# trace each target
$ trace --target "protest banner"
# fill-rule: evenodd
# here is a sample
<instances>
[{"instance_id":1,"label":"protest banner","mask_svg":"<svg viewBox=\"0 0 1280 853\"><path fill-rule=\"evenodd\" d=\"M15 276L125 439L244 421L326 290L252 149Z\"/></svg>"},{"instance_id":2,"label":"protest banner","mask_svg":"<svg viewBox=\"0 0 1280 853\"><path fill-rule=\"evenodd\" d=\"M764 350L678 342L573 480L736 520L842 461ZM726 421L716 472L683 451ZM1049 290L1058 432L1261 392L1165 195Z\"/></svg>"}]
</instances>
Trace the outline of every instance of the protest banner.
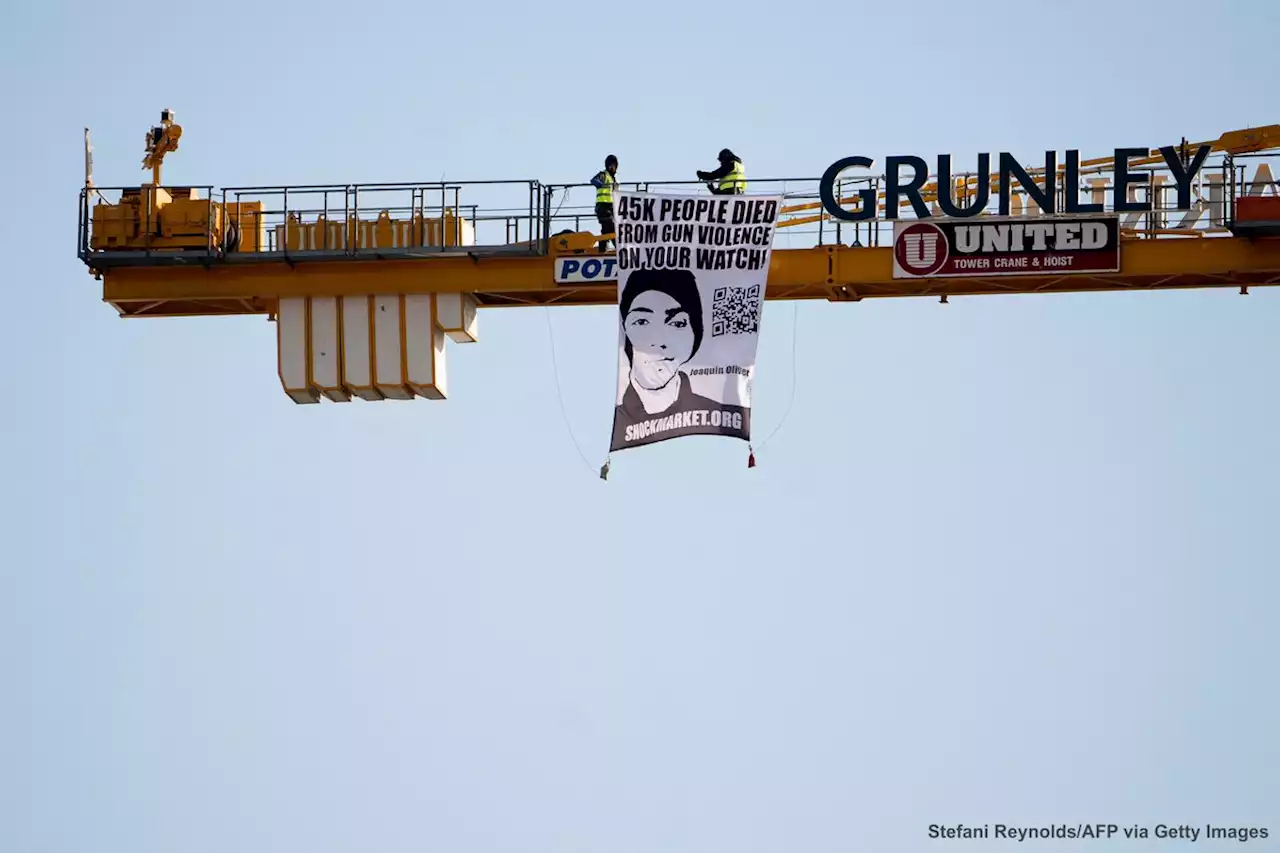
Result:
<instances>
[{"instance_id":1,"label":"protest banner","mask_svg":"<svg viewBox=\"0 0 1280 853\"><path fill-rule=\"evenodd\" d=\"M752 389L760 324L781 195L691 196L622 191L616 193L618 309L618 375L611 452L689 435L719 435L750 441Z\"/></svg>"}]
</instances>

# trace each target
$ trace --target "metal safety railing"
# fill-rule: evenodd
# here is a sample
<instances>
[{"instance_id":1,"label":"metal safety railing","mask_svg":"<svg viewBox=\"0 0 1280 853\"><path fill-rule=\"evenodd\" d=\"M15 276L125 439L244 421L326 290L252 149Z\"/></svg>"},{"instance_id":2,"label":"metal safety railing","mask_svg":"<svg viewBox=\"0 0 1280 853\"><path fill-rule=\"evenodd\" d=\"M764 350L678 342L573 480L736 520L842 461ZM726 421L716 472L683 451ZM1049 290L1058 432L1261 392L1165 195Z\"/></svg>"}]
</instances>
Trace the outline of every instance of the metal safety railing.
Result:
<instances>
[{"instance_id":1,"label":"metal safety railing","mask_svg":"<svg viewBox=\"0 0 1280 853\"><path fill-rule=\"evenodd\" d=\"M595 210L595 190L588 182L548 184L533 180L287 186L163 188L172 199L155 216L147 187L82 189L77 237L79 257L91 264L145 260L180 263L265 259L388 258L467 254L472 256L546 254L552 237L567 231L601 233ZM1177 188L1166 168L1155 166L1131 167L1130 172L1147 176L1144 183L1128 187L1128 199L1149 204L1150 210L1120 213L1122 234L1142 238L1210 236L1228 232L1239 197L1279 193L1280 154L1264 153L1210 155L1192 182L1189 207L1178 206ZM885 176L849 175L839 177L833 192L849 208L868 190L876 197L877 218L853 223L833 217L822 205L819 177L749 179L749 193L775 193L784 197L778 247L821 245L879 246L891 244L894 220L888 217ZM1077 189L1083 201L1101 203L1106 212L1115 212L1113 177L1105 166L1083 169ZM710 194L702 180L620 182L619 188L660 193ZM970 172L953 175L953 200L963 208L972 202L981 177ZM1016 185L1008 204L1010 215L1043 215L1032 196ZM983 214L1000 214L1000 196L989 186ZM912 219L918 215L904 196L897 205L898 219ZM944 215L935 197L926 193L925 202L931 216ZM1056 204L1061 211L1066 190L1056 189ZM937 183L931 174L925 186Z\"/></svg>"},{"instance_id":2,"label":"metal safety railing","mask_svg":"<svg viewBox=\"0 0 1280 853\"><path fill-rule=\"evenodd\" d=\"M81 192L77 250L85 262L137 262L139 258L161 262L270 259L303 260L325 257L376 258L428 256L432 254L539 254L547 252L547 190L536 180L377 184L229 187L165 187L162 207L150 187L85 188Z\"/></svg>"}]
</instances>

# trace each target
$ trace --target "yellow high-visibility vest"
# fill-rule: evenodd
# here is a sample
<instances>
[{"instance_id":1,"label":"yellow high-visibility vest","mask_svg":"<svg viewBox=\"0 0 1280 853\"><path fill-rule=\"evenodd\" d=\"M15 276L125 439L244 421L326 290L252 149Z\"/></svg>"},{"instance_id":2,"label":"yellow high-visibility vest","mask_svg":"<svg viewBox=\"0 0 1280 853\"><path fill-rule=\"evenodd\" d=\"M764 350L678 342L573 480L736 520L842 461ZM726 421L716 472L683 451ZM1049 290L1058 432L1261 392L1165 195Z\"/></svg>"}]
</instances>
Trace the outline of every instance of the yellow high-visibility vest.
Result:
<instances>
[{"instance_id":1,"label":"yellow high-visibility vest","mask_svg":"<svg viewBox=\"0 0 1280 853\"><path fill-rule=\"evenodd\" d=\"M601 172L603 183L602 187L597 188L596 203L600 203L613 204L613 189L617 182L615 177L607 171Z\"/></svg>"},{"instance_id":2,"label":"yellow high-visibility vest","mask_svg":"<svg viewBox=\"0 0 1280 853\"><path fill-rule=\"evenodd\" d=\"M732 167L732 171L721 179L719 186L721 190L730 190L736 194L744 193L747 185L745 173L745 168L741 162L735 160Z\"/></svg>"}]
</instances>

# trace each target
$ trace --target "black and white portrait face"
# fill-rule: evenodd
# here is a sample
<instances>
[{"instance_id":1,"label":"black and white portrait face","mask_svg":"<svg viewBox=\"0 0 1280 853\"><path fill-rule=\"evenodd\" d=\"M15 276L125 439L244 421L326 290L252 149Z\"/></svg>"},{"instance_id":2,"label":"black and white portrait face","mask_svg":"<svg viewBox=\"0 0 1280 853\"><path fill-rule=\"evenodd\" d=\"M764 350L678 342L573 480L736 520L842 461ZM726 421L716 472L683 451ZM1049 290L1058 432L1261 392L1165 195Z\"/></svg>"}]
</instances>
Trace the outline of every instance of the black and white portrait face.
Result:
<instances>
[{"instance_id":1,"label":"black and white portrait face","mask_svg":"<svg viewBox=\"0 0 1280 853\"><path fill-rule=\"evenodd\" d=\"M625 354L630 364L630 382L637 392L656 392L680 386L671 384L679 375L681 369L697 352L702 339L702 303L696 279L691 271L676 269L640 269L629 274L619 306L620 311Z\"/></svg>"},{"instance_id":2,"label":"black and white portrait face","mask_svg":"<svg viewBox=\"0 0 1280 853\"><path fill-rule=\"evenodd\" d=\"M676 374L679 368L691 358L695 344L694 332L688 310L669 294L656 289L645 291L637 295L624 318L624 330L632 349L631 375L638 386L647 390L657 390L666 386Z\"/></svg>"}]
</instances>

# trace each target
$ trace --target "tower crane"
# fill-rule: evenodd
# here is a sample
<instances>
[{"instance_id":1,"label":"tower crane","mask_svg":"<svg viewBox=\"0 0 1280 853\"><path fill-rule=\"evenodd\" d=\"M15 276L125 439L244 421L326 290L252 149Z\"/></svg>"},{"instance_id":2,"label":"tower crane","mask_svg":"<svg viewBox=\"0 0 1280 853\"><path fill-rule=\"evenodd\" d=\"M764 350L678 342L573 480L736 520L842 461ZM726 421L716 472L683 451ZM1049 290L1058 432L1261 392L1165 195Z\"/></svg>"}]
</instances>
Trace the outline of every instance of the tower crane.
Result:
<instances>
[{"instance_id":1,"label":"tower crane","mask_svg":"<svg viewBox=\"0 0 1280 853\"><path fill-rule=\"evenodd\" d=\"M477 310L483 307L606 305L616 303L615 256L597 249L601 237L580 226L594 218L585 207L565 207L577 185L526 180L238 187L161 185L161 163L183 136L171 110L148 133L143 168L151 170L151 182L131 187L85 186L80 193L78 256L102 286L102 298L124 318L261 315L277 323L278 373L287 396L298 402L445 398L445 342L472 343L478 339ZM1002 218L985 209L969 222L1053 222L1058 214L1040 209L1044 202L1085 194L1119 222L1118 268L1102 272L1043 270L1014 275L903 276L895 261L894 234L921 209L902 198L896 174L834 179L826 202L818 178L752 180L786 196L777 228L804 234L814 246L773 248L765 299L855 302L870 298L1053 293L1255 287L1280 283L1280 189L1273 175L1280 167L1280 124L1223 133L1216 140L1129 151L1122 164L1108 156L1023 171L1038 187L1001 187L1002 174L929 175L916 190L933 217L941 217L940 186L954 202L1000 194L1010 209ZM663 181L634 185L638 189L693 192L699 181ZM1199 165L1185 187L1178 186L1176 162ZM1121 168L1130 177L1123 193L1113 186ZM864 218L848 221L846 205L853 204Z\"/></svg>"}]
</instances>

